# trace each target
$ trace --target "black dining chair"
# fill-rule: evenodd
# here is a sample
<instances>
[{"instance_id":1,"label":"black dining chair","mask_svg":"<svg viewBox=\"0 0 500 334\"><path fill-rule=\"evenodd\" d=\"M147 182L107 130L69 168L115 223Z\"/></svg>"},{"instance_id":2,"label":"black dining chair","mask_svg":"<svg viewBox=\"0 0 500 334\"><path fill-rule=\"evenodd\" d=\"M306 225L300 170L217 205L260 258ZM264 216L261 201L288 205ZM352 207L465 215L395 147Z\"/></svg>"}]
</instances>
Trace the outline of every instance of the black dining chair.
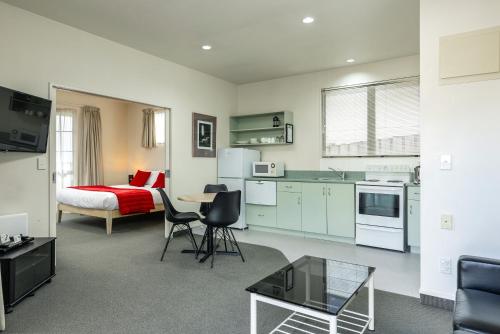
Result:
<instances>
[{"instance_id":1,"label":"black dining chair","mask_svg":"<svg viewBox=\"0 0 500 334\"><path fill-rule=\"evenodd\" d=\"M180 212L175 209L172 204L164 190L161 188L156 189L159 191L162 198L165 210L165 216L166 220L172 223L172 225L161 257L161 261L163 261L166 252L174 231L177 227L178 231L187 230L188 232L188 237L191 242L194 249L197 254L198 249L190 224L191 222L196 221L201 219L197 213L193 212Z\"/></svg>"},{"instance_id":2,"label":"black dining chair","mask_svg":"<svg viewBox=\"0 0 500 334\"><path fill-rule=\"evenodd\" d=\"M215 197L215 198L206 217L202 218L201 222L207 226L207 229L216 230L211 233L207 233L207 239L212 235L213 238L210 249L206 250L212 255L211 264L211 268L213 268L214 260L217 250L218 244L216 239L219 231L222 231L223 235L227 236L229 242L236 247L243 262L246 262L232 231L229 226L237 222L240 214L241 191L237 191L219 192ZM204 241L201 242L200 250L203 246Z\"/></svg>"},{"instance_id":3,"label":"black dining chair","mask_svg":"<svg viewBox=\"0 0 500 334\"><path fill-rule=\"evenodd\" d=\"M227 186L224 184L207 184L204 188L204 193L210 193L227 192L228 190ZM201 203L200 208L199 210L202 216L206 216L208 213L212 204L213 203ZM202 241L202 245L204 244L208 235L209 229L206 229L203 236ZM224 240L224 243L227 251L227 238L224 232L221 236ZM196 260L198 257L199 252L196 255ZM199 251L201 251L202 250L200 247Z\"/></svg>"},{"instance_id":4,"label":"black dining chair","mask_svg":"<svg viewBox=\"0 0 500 334\"><path fill-rule=\"evenodd\" d=\"M207 184L204 189L204 193L210 193L227 192L228 190L227 186L224 184ZM210 210L211 203L201 203L199 211L200 211L201 215L205 216L207 215L209 210Z\"/></svg>"}]
</instances>

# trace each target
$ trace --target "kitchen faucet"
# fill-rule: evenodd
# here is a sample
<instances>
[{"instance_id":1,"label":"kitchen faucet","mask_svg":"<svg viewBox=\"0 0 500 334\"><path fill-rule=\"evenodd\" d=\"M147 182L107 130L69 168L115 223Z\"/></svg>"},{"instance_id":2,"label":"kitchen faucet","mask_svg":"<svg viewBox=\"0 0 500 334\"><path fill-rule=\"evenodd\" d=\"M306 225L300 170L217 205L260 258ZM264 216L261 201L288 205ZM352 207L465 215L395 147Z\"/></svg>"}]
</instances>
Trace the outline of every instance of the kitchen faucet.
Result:
<instances>
[{"instance_id":1,"label":"kitchen faucet","mask_svg":"<svg viewBox=\"0 0 500 334\"><path fill-rule=\"evenodd\" d=\"M336 174L336 175L340 176L341 180L344 181L345 179L345 172L343 171L338 171L335 169L331 167L329 167L327 168Z\"/></svg>"}]
</instances>

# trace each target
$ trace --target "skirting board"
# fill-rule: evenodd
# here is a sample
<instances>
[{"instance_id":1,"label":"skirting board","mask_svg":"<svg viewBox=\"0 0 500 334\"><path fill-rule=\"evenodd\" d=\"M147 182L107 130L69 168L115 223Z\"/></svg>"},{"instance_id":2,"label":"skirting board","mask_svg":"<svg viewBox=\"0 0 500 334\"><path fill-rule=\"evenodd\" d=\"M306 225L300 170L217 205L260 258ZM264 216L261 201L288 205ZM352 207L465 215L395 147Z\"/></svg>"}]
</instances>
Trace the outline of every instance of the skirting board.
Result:
<instances>
[{"instance_id":1,"label":"skirting board","mask_svg":"<svg viewBox=\"0 0 500 334\"><path fill-rule=\"evenodd\" d=\"M454 301L452 300L434 296L423 294L421 292L420 297L421 304L443 309L451 311L453 311L454 307Z\"/></svg>"}]
</instances>

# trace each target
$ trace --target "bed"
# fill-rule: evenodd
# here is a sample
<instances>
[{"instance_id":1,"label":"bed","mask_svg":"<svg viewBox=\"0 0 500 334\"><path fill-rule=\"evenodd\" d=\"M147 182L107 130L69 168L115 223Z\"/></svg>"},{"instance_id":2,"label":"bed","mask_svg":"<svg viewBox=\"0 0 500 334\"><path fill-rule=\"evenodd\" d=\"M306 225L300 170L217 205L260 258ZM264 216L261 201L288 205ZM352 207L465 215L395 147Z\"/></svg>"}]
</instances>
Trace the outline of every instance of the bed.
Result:
<instances>
[{"instance_id":1,"label":"bed","mask_svg":"<svg viewBox=\"0 0 500 334\"><path fill-rule=\"evenodd\" d=\"M106 221L106 233L111 236L112 230L113 219L123 217L143 214L145 213L139 213L121 214L119 208L117 196L113 193L100 191L92 191L69 188L64 188L56 192L56 197L58 204L58 223L61 223L62 213L74 213L93 217L104 218ZM155 188L147 187L137 187L129 185L115 185L111 188L128 189L140 189L150 191L152 195L154 204L154 208L148 211L153 212L164 211L164 208L160 193Z\"/></svg>"}]
</instances>

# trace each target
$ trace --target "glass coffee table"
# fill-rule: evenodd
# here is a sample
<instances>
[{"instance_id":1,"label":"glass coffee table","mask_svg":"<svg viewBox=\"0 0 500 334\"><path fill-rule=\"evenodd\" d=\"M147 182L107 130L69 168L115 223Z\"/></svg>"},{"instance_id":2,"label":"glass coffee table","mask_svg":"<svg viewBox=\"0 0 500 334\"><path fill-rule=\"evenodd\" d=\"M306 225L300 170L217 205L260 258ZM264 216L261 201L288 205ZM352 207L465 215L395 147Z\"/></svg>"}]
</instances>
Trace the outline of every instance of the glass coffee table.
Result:
<instances>
[{"instance_id":1,"label":"glass coffee table","mask_svg":"<svg viewBox=\"0 0 500 334\"><path fill-rule=\"evenodd\" d=\"M269 333L285 334L298 333L328 333L335 334L342 333L359 334L364 333L366 329L374 330L374 294L373 275L376 268L367 266L308 256L304 256L251 286L246 289L251 294L251 334L257 334L257 302L266 303L293 311L290 315ZM365 285L368 289L368 315L348 310L347 307Z\"/></svg>"}]
</instances>

